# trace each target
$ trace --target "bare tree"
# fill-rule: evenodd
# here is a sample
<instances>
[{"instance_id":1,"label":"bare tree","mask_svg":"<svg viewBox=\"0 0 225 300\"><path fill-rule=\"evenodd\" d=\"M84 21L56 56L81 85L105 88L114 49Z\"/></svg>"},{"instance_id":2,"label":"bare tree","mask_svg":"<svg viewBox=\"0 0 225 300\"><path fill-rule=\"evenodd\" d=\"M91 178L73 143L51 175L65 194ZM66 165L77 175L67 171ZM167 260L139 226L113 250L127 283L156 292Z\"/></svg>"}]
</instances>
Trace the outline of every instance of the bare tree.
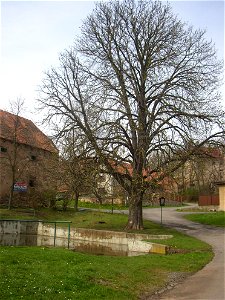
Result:
<instances>
[{"instance_id":1,"label":"bare tree","mask_svg":"<svg viewBox=\"0 0 225 300\"><path fill-rule=\"evenodd\" d=\"M179 20L172 12L169 4L156 1L144 1L124 0L97 3L95 9L83 24L82 33L75 46L60 56L60 66L47 72L41 88L40 102L48 110L46 120L51 121L56 120L62 133L78 128L101 162L129 195L129 213L127 229L143 229L142 208L143 195L149 186L153 188L158 181L171 174L186 162L189 157L205 143L216 142L224 133L224 115L219 105L220 96L218 92L222 70L222 62L218 62L213 44L205 39L205 31L195 30Z\"/></svg>"},{"instance_id":2,"label":"bare tree","mask_svg":"<svg viewBox=\"0 0 225 300\"><path fill-rule=\"evenodd\" d=\"M20 119L20 115L22 111L24 108L24 100L20 98L17 98L16 100L10 103L11 107L11 111L13 114L10 121L11 125L11 130L9 133L9 137L12 142L12 146L11 151L7 151L6 153L5 160L5 166L10 168L11 173L11 177L10 192L8 204L8 209L11 209L11 205L13 200L14 192L14 185L16 181L20 176L24 169L28 163L28 159L20 160L22 159L18 157L18 149L19 145L18 141L18 137L20 134L21 128Z\"/></svg>"},{"instance_id":3,"label":"bare tree","mask_svg":"<svg viewBox=\"0 0 225 300\"><path fill-rule=\"evenodd\" d=\"M70 132L64 133L58 141L61 150L60 150L59 175L59 185L63 186L66 188L68 195L74 199L74 209L78 211L78 201L80 196L93 192L95 185L95 180L96 174L98 170L98 164L95 157L91 154L90 149L84 139L80 139L79 134L75 130L71 130Z\"/></svg>"}]
</instances>

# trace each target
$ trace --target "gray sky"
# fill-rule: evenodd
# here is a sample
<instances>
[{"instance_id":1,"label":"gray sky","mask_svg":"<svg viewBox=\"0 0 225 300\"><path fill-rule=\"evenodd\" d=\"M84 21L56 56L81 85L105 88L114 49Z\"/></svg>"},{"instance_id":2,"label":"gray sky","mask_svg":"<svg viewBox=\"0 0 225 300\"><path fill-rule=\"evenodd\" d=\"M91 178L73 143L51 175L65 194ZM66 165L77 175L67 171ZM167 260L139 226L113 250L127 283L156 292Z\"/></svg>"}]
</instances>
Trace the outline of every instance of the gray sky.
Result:
<instances>
[{"instance_id":1,"label":"gray sky","mask_svg":"<svg viewBox=\"0 0 225 300\"><path fill-rule=\"evenodd\" d=\"M40 120L40 116L34 114L34 110L37 86L41 83L44 71L57 64L58 56L60 52L72 45L76 35L79 35L79 28L82 24L82 20L89 14L94 7L94 1L1 1L1 86L0 95L1 103L0 108L8 110L10 107L9 102L14 100L19 97L24 98L26 109L22 115L36 122ZM174 11L182 20L187 22L197 28L206 29L208 39L212 39L218 51L218 58L224 58L224 1L186 1L180 0L171 2Z\"/></svg>"}]
</instances>

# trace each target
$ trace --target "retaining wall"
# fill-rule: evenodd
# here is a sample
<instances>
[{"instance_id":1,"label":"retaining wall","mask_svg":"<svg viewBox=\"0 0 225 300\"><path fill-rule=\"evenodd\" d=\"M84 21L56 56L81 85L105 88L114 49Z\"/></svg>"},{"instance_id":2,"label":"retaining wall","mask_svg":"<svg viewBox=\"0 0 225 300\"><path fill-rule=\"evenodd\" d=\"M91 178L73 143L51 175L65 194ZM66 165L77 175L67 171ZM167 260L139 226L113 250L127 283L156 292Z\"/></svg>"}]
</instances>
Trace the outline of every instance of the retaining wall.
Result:
<instances>
[{"instance_id":1,"label":"retaining wall","mask_svg":"<svg viewBox=\"0 0 225 300\"><path fill-rule=\"evenodd\" d=\"M57 246L66 246L68 242L68 236L70 240L70 248L80 243L87 245L95 244L96 246L103 245L118 245L121 249L121 247L127 251L149 253L157 253L166 254L168 251L168 247L164 245L143 241L145 240L158 239L162 240L174 237L171 235L158 235L136 234L132 233L108 231L88 229L78 228L72 228L69 232L69 228L55 227L51 225L46 224L41 221L28 221L26 222L18 220L2 220L0 223L0 233L3 234L9 233L14 234L26 234L37 235L38 245L46 245L47 241L52 246L55 235L57 242Z\"/></svg>"}]
</instances>

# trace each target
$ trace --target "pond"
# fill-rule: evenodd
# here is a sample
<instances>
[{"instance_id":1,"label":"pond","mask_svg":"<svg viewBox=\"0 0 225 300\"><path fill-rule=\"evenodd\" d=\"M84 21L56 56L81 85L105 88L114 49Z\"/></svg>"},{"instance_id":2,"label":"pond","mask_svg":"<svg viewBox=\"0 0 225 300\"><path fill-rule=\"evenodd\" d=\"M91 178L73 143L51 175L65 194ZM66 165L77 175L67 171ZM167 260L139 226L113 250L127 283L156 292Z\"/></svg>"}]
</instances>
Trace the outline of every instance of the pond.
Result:
<instances>
[{"instance_id":1,"label":"pond","mask_svg":"<svg viewBox=\"0 0 225 300\"><path fill-rule=\"evenodd\" d=\"M20 233L14 234L7 233L3 234L0 234L0 245L5 246L33 246L52 247L56 246L57 247L69 248L71 250L77 252L87 253L97 255L122 256L134 256L145 255L149 253L133 251L128 251L127 245L120 244L116 244L91 242L79 240L70 240L68 245L68 238L63 238L57 237L55 240L54 237L37 235L25 234L18 234Z\"/></svg>"}]
</instances>

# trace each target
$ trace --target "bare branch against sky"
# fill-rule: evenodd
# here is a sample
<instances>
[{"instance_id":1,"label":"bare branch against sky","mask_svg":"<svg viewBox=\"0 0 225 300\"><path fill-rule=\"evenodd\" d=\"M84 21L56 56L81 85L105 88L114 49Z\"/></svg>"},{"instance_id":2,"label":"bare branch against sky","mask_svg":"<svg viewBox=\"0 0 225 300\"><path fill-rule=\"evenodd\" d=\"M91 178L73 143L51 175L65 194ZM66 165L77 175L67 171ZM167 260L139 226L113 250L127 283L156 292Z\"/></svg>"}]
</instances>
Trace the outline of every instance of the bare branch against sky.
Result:
<instances>
[{"instance_id":1,"label":"bare branch against sky","mask_svg":"<svg viewBox=\"0 0 225 300\"><path fill-rule=\"evenodd\" d=\"M21 97L25 99L25 106L29 108L27 112L24 112L24 116L36 121L40 120L40 116L34 114L35 100L37 96L36 90L41 81L44 72L57 62L59 53L73 44L75 37L80 34L80 27L82 22L94 7L94 1L1 1L1 98L1 109L9 109L10 105L10 101L14 101L16 98ZM218 51L219 58L223 58L224 54L224 1L171 1L174 12L178 14L179 18L190 23L196 28L206 29L208 38L213 40ZM223 100L225 107L224 93Z\"/></svg>"}]
</instances>

